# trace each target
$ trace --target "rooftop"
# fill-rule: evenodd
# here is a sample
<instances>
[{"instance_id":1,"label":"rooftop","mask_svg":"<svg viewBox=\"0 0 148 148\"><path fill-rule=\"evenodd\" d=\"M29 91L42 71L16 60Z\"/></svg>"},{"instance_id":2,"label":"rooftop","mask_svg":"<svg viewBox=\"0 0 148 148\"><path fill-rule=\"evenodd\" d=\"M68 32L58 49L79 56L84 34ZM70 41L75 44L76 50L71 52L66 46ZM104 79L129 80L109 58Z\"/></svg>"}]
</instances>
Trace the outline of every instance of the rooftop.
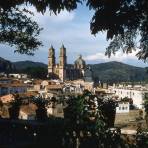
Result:
<instances>
[{"instance_id":1,"label":"rooftop","mask_svg":"<svg viewBox=\"0 0 148 148\"><path fill-rule=\"evenodd\" d=\"M56 89L62 89L63 87L63 85L59 84L57 85L50 85L46 86L46 88L51 90L51 89L55 90Z\"/></svg>"},{"instance_id":2,"label":"rooftop","mask_svg":"<svg viewBox=\"0 0 148 148\"><path fill-rule=\"evenodd\" d=\"M8 103L14 100L15 99L15 95L11 94L7 94L9 95L5 95L1 97L0 96L0 100L2 101L2 103L6 104L4 103Z\"/></svg>"},{"instance_id":3,"label":"rooftop","mask_svg":"<svg viewBox=\"0 0 148 148\"><path fill-rule=\"evenodd\" d=\"M4 88L13 87L26 87L27 85L23 83L12 83L10 84L0 84L0 87L6 87Z\"/></svg>"}]
</instances>

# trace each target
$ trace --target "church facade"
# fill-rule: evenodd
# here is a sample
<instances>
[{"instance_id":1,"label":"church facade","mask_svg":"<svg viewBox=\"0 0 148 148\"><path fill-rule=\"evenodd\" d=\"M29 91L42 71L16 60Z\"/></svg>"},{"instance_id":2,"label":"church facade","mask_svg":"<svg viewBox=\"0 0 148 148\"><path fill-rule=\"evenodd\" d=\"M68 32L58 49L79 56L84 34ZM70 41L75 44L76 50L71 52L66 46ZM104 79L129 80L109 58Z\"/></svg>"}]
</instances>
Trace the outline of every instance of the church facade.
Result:
<instances>
[{"instance_id":1,"label":"church facade","mask_svg":"<svg viewBox=\"0 0 148 148\"><path fill-rule=\"evenodd\" d=\"M68 80L70 80L83 79L85 74L86 64L81 55L78 58L74 63L75 64L67 64L67 60L66 49L63 44L62 47L60 49L59 59L59 63L56 63L55 50L51 45L51 48L49 49L48 64L48 77L51 79L59 79L63 81Z\"/></svg>"}]
</instances>

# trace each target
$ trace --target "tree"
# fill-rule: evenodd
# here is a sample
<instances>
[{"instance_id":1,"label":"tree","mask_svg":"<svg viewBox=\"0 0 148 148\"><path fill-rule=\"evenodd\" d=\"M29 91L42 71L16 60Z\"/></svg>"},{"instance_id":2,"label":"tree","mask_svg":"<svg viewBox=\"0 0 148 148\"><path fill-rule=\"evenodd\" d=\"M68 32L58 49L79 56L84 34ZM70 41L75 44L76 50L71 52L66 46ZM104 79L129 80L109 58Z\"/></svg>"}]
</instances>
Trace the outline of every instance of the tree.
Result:
<instances>
[{"instance_id":1,"label":"tree","mask_svg":"<svg viewBox=\"0 0 148 148\"><path fill-rule=\"evenodd\" d=\"M110 45L109 46L106 51L106 55L111 56L111 54L115 54L117 50L118 50L122 48L125 53L128 53L133 51L131 50L135 50L136 47L137 35L139 40L140 45L138 47L140 50L137 55L139 59L147 60L148 54L148 18L148 1L146 0L90 0L38 0L34 1L30 0L12 0L14 1L9 0L5 0L5 1L0 2L0 7L2 12L6 12L11 9L21 5L25 3L26 4L30 4L34 6L37 10L39 12L44 13L48 10L57 14L61 11L65 9L69 11L73 10L77 8L78 4L86 4L86 6L90 8L89 9L94 11L94 15L91 21L90 25L91 33L95 35L100 31L106 31L107 33L107 40L111 39ZM18 45L17 41L15 44ZM34 49L33 47L29 49ZM6 40L4 37L4 41ZM10 42L9 40L8 43ZM33 44L36 45L38 44Z\"/></svg>"},{"instance_id":2,"label":"tree","mask_svg":"<svg viewBox=\"0 0 148 148\"><path fill-rule=\"evenodd\" d=\"M109 128L113 126L112 121L112 114L115 114L114 110L116 107L116 103L107 98L107 99L100 96L96 96L91 93L88 91L84 91L84 94L82 95L77 96L69 98L68 103L67 101L67 106L64 111L64 115L65 125L64 129L66 130L63 142L65 144L64 147L71 148L71 147L78 148L90 148L88 147L95 148L126 148L133 147L134 143L129 142L125 140L124 139L122 134L121 136L121 130L118 128ZM77 138L78 140L80 142L77 142Z\"/></svg>"},{"instance_id":3,"label":"tree","mask_svg":"<svg viewBox=\"0 0 148 148\"><path fill-rule=\"evenodd\" d=\"M18 119L19 115L20 107L22 103L21 98L18 97L20 96L16 96L15 100L11 103L11 107L9 109L9 115L10 119Z\"/></svg>"},{"instance_id":4,"label":"tree","mask_svg":"<svg viewBox=\"0 0 148 148\"><path fill-rule=\"evenodd\" d=\"M100 107L99 107L102 112L103 115L105 119L104 120L108 127L114 127L115 118L116 112L116 108L117 104L116 101L113 100L109 98L105 98L103 99L99 98L98 101L99 99L99 103Z\"/></svg>"},{"instance_id":5,"label":"tree","mask_svg":"<svg viewBox=\"0 0 148 148\"><path fill-rule=\"evenodd\" d=\"M88 4L90 8L95 10L95 14L92 19L91 24L91 30L93 34L95 34L99 31L107 31L107 39L111 39L112 40L109 46L106 51L106 55L108 55L115 54L117 50L122 49L126 53L132 52L136 47L136 40L138 35L140 35L140 41L139 39L140 44L139 48L141 49L139 53L136 55L140 58L138 59L142 59L146 60L148 56L148 49L147 45L148 41L148 25L147 27L148 21L148 11L147 13L148 5L148 1L146 0L105 0L93 1L89 0L87 4Z\"/></svg>"},{"instance_id":6,"label":"tree","mask_svg":"<svg viewBox=\"0 0 148 148\"><path fill-rule=\"evenodd\" d=\"M136 145L137 147L135 148L141 148L139 147L146 148L148 147L148 132L146 131L141 131L143 132L138 132L136 136Z\"/></svg>"},{"instance_id":7,"label":"tree","mask_svg":"<svg viewBox=\"0 0 148 148\"><path fill-rule=\"evenodd\" d=\"M37 98L33 98L33 102L37 105L36 115L36 119L39 121L46 121L48 117L47 116L47 111L45 107L45 100L42 100L44 99L39 97Z\"/></svg>"},{"instance_id":8,"label":"tree","mask_svg":"<svg viewBox=\"0 0 148 148\"><path fill-rule=\"evenodd\" d=\"M6 43L11 46L16 46L15 52L20 52L18 53L24 54L33 55L33 51L35 51L38 47L42 45L41 41L39 41L37 37L42 29L40 28L36 22L31 20L31 18L27 17L28 12L30 14L32 13L26 10L25 9L21 10L17 8L13 8L5 9L0 5L0 43Z\"/></svg>"},{"instance_id":9,"label":"tree","mask_svg":"<svg viewBox=\"0 0 148 148\"><path fill-rule=\"evenodd\" d=\"M145 116L147 127L148 129L148 94L146 93L144 97L144 102L143 106L144 104L145 114L146 112Z\"/></svg>"},{"instance_id":10,"label":"tree","mask_svg":"<svg viewBox=\"0 0 148 148\"><path fill-rule=\"evenodd\" d=\"M47 74L48 74L47 68L41 67L28 67L25 69L21 71L24 72L31 76L33 78L46 79L47 78Z\"/></svg>"}]
</instances>

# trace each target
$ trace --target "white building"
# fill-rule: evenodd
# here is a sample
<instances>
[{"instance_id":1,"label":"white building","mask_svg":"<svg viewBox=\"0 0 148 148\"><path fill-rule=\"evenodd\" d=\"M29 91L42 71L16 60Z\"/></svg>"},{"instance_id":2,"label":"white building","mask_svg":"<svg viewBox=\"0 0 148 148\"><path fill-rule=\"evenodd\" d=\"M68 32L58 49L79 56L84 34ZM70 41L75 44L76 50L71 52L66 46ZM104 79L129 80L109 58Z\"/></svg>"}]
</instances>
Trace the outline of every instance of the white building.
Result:
<instances>
[{"instance_id":1,"label":"white building","mask_svg":"<svg viewBox=\"0 0 148 148\"><path fill-rule=\"evenodd\" d=\"M143 100L145 96L146 93L147 95L148 91L148 90L144 88L141 86L142 87L138 86L133 87L129 86L126 87L122 86L117 86L119 87L111 87L109 88L112 93L115 93L116 97L118 97L119 101L120 100L124 98L128 98L132 99L133 103L134 106L140 109L144 108L143 107Z\"/></svg>"},{"instance_id":2,"label":"white building","mask_svg":"<svg viewBox=\"0 0 148 148\"><path fill-rule=\"evenodd\" d=\"M70 84L65 84L63 88L63 92L66 93L71 93L78 94L82 94L84 90L84 86L83 86L80 84L72 84L68 83Z\"/></svg>"},{"instance_id":3,"label":"white building","mask_svg":"<svg viewBox=\"0 0 148 148\"><path fill-rule=\"evenodd\" d=\"M19 74L15 73L17 74L9 74L9 77L18 78L19 79L24 78L24 79L28 78L28 75L26 74Z\"/></svg>"},{"instance_id":4,"label":"white building","mask_svg":"<svg viewBox=\"0 0 148 148\"><path fill-rule=\"evenodd\" d=\"M116 108L116 113L128 113L130 108L129 102L125 101L120 101L119 100L118 105Z\"/></svg>"}]
</instances>

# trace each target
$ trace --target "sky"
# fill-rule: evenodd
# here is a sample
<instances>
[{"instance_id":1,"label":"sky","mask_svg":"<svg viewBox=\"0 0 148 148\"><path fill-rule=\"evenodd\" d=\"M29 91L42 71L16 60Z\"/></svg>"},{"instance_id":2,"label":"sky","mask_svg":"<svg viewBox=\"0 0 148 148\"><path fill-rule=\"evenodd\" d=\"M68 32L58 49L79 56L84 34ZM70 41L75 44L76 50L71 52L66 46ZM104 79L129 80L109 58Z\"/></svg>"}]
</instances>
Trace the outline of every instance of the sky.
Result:
<instances>
[{"instance_id":1,"label":"sky","mask_svg":"<svg viewBox=\"0 0 148 148\"><path fill-rule=\"evenodd\" d=\"M117 52L115 56L111 56L111 58L109 58L105 55L105 51L106 47L110 44L106 40L106 34L105 32L101 32L99 33L95 36L91 34L90 29L90 22L93 15L93 12L88 10L89 9L84 6L80 6L75 10L71 12L67 12L66 10L62 11L59 15L55 16L54 14L50 14L50 12L46 12L43 16L41 13L37 13L35 9L29 5L29 9L33 12L34 12L34 16L32 16L32 19L36 21L43 30L40 35L39 38L43 43L43 47L41 47L36 51L34 56L21 55L17 53L14 53L14 51L15 47L10 47L5 44L0 44L0 57L2 57L11 61L18 61L29 60L38 62L42 62L47 64L48 58L48 50L52 44L56 51L57 62L58 62L59 50L63 43L67 50L67 57L68 63L73 63L80 54L81 54L86 61L87 64L100 63L112 61L116 61L123 62L127 64L133 65L141 67L145 67L148 66L148 64L138 60L136 56L135 57L136 52L126 55L128 54L123 54L122 51Z\"/></svg>"}]
</instances>

